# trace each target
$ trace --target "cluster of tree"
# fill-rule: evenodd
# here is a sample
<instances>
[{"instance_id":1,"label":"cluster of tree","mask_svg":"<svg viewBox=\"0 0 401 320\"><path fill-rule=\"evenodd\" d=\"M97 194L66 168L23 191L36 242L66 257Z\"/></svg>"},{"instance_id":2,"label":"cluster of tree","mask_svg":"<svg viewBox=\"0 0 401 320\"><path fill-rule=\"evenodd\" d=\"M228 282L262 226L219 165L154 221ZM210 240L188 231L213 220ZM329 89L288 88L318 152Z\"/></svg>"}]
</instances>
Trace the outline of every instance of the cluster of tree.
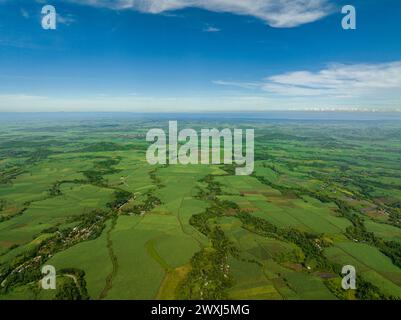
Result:
<instances>
[{"instance_id":1,"label":"cluster of tree","mask_svg":"<svg viewBox=\"0 0 401 320\"><path fill-rule=\"evenodd\" d=\"M357 283L356 298L360 300L394 300L398 299L392 296L388 296L382 293L379 288L375 286L361 277L359 277Z\"/></svg>"},{"instance_id":2,"label":"cluster of tree","mask_svg":"<svg viewBox=\"0 0 401 320\"><path fill-rule=\"evenodd\" d=\"M94 164L94 169L88 170L82 172L87 180L82 182L84 182L98 186L105 187L107 186L107 181L104 177L104 175L108 175L117 173L122 171L113 167L113 166L117 165L121 160L121 158L111 158L104 160L96 161Z\"/></svg>"},{"instance_id":3,"label":"cluster of tree","mask_svg":"<svg viewBox=\"0 0 401 320\"><path fill-rule=\"evenodd\" d=\"M400 202L396 202L392 204L391 203L391 207L386 207L386 210L389 211L390 217L389 216L389 221L391 224L392 225L396 227L401 228L401 204Z\"/></svg>"},{"instance_id":4,"label":"cluster of tree","mask_svg":"<svg viewBox=\"0 0 401 320\"><path fill-rule=\"evenodd\" d=\"M60 189L60 187L62 183L63 182L56 181L58 182L56 182L49 188L48 192L50 196L55 197L61 195L62 193Z\"/></svg>"},{"instance_id":5,"label":"cluster of tree","mask_svg":"<svg viewBox=\"0 0 401 320\"><path fill-rule=\"evenodd\" d=\"M272 237L276 237L278 232L278 228L266 220L253 216L246 212L242 211L238 212L237 216L241 221L244 228L251 232L259 235Z\"/></svg>"},{"instance_id":6,"label":"cluster of tree","mask_svg":"<svg viewBox=\"0 0 401 320\"><path fill-rule=\"evenodd\" d=\"M157 169L154 170L150 172L149 173L150 178L152 181L154 185L156 185L157 188L163 188L164 186L161 181L160 178L157 177L156 173Z\"/></svg>"},{"instance_id":7,"label":"cluster of tree","mask_svg":"<svg viewBox=\"0 0 401 320\"><path fill-rule=\"evenodd\" d=\"M80 215L72 217L70 221L71 222L78 221L79 223L78 227L79 226L83 227L84 226L89 226L93 224L97 223L101 221L105 221L106 219L110 214L108 211L98 209L92 210L94 211L84 213Z\"/></svg>"},{"instance_id":8,"label":"cluster of tree","mask_svg":"<svg viewBox=\"0 0 401 320\"><path fill-rule=\"evenodd\" d=\"M57 287L57 290L55 298L57 300L88 300L89 296L87 290L85 278L85 272L81 270L73 268L65 268L67 269L58 270L60 274L64 275L64 280L61 285Z\"/></svg>"},{"instance_id":9,"label":"cluster of tree","mask_svg":"<svg viewBox=\"0 0 401 320\"><path fill-rule=\"evenodd\" d=\"M86 182L93 185L103 187L107 186L107 182L103 177L104 172L96 170L88 170L82 172L85 177L87 181Z\"/></svg>"},{"instance_id":10,"label":"cluster of tree","mask_svg":"<svg viewBox=\"0 0 401 320\"><path fill-rule=\"evenodd\" d=\"M148 192L147 191L146 197L143 203L134 205L131 211L135 214L139 215L148 212L152 211L154 208L162 204L162 202L158 197L154 195L153 191L152 190Z\"/></svg>"},{"instance_id":11,"label":"cluster of tree","mask_svg":"<svg viewBox=\"0 0 401 320\"><path fill-rule=\"evenodd\" d=\"M61 232L61 238L68 238L74 233L74 229L79 231L80 230L90 230L90 237L86 240L93 240L99 237L103 231L105 227L105 223L107 219L111 217L114 213L110 212L96 209L88 213L85 213L72 220L75 221L79 221L79 224L73 229L68 229Z\"/></svg>"},{"instance_id":12,"label":"cluster of tree","mask_svg":"<svg viewBox=\"0 0 401 320\"><path fill-rule=\"evenodd\" d=\"M97 169L109 169L114 166L118 165L121 161L121 157L116 157L118 158L108 158L103 160L97 161L94 163L94 167Z\"/></svg>"},{"instance_id":13,"label":"cluster of tree","mask_svg":"<svg viewBox=\"0 0 401 320\"><path fill-rule=\"evenodd\" d=\"M125 151L130 150L134 147L131 145L123 144L119 144L111 142L100 142L92 144L80 149L79 152L101 152L120 151Z\"/></svg>"},{"instance_id":14,"label":"cluster of tree","mask_svg":"<svg viewBox=\"0 0 401 320\"><path fill-rule=\"evenodd\" d=\"M55 296L55 300L69 300L67 301L83 300L79 289L76 285L73 279L66 277L61 284L57 286L57 291Z\"/></svg>"},{"instance_id":15,"label":"cluster of tree","mask_svg":"<svg viewBox=\"0 0 401 320\"><path fill-rule=\"evenodd\" d=\"M45 148L39 148L32 152L29 159L26 161L28 165L29 164L34 164L48 158L49 156L57 153L57 152L49 150Z\"/></svg>"},{"instance_id":16,"label":"cluster of tree","mask_svg":"<svg viewBox=\"0 0 401 320\"><path fill-rule=\"evenodd\" d=\"M19 215L22 215L27 209L27 207L23 207L25 208L18 209L20 210L13 214L11 214L0 216L0 222L3 222L11 219Z\"/></svg>"},{"instance_id":17,"label":"cluster of tree","mask_svg":"<svg viewBox=\"0 0 401 320\"><path fill-rule=\"evenodd\" d=\"M119 208L130 200L133 196L134 195L130 192L123 190L116 190L114 193L114 200L106 205L108 206L108 207L115 210Z\"/></svg>"},{"instance_id":18,"label":"cluster of tree","mask_svg":"<svg viewBox=\"0 0 401 320\"><path fill-rule=\"evenodd\" d=\"M193 215L190 219L190 224L203 234L207 236L212 246L204 248L199 252L195 254L191 261L192 269L186 278L180 285L178 289L178 294L181 299L227 299L226 290L233 285L233 279L229 271L228 258L230 255L239 259L238 249L227 238L222 229L213 223L213 219L223 215L228 212L236 212L240 209L237 204L233 202L218 199L216 196L221 193L221 184L215 181L213 175L209 175L199 181L207 184L205 190L201 189L198 196L213 200L210 207L200 214Z\"/></svg>"},{"instance_id":19,"label":"cluster of tree","mask_svg":"<svg viewBox=\"0 0 401 320\"><path fill-rule=\"evenodd\" d=\"M42 276L40 268L44 259L39 259L33 260L37 252L37 248L30 250L26 252L21 256L15 259L11 263L0 268L0 283L2 283L0 294L6 293L14 286L27 284L33 282L39 281ZM20 267L18 271L14 269Z\"/></svg>"},{"instance_id":20,"label":"cluster of tree","mask_svg":"<svg viewBox=\"0 0 401 320\"><path fill-rule=\"evenodd\" d=\"M199 252L195 254L191 261L191 270L186 278L178 288L178 297L181 299L187 299L216 300L227 299L226 289L233 285L233 279L229 271L228 258L229 254L236 254L236 250L230 241L226 237L224 233L219 227L216 226L209 232L208 236L213 246L204 248Z\"/></svg>"},{"instance_id":21,"label":"cluster of tree","mask_svg":"<svg viewBox=\"0 0 401 320\"><path fill-rule=\"evenodd\" d=\"M291 228L279 228L264 219L250 215L249 213L240 211L237 216L241 221L245 229L251 232L262 236L274 238L296 244L302 251L304 256L303 261L299 261L306 267L313 267L320 270L335 271L334 267L329 263L327 259L322 253L323 248L328 245L322 238L322 235L313 234L299 231L299 230Z\"/></svg>"},{"instance_id":22,"label":"cluster of tree","mask_svg":"<svg viewBox=\"0 0 401 320\"><path fill-rule=\"evenodd\" d=\"M17 178L20 175L26 172L21 166L15 166L13 167L1 170L0 175L0 184L11 184L13 180Z\"/></svg>"},{"instance_id":23,"label":"cluster of tree","mask_svg":"<svg viewBox=\"0 0 401 320\"><path fill-rule=\"evenodd\" d=\"M231 176L234 175L235 175L235 169L236 169L234 165L232 164L225 164L227 165L222 165L220 168L226 172L228 176L229 175Z\"/></svg>"},{"instance_id":24,"label":"cluster of tree","mask_svg":"<svg viewBox=\"0 0 401 320\"><path fill-rule=\"evenodd\" d=\"M401 268L401 245L399 242L391 241L383 241L381 240L379 245L378 246L381 251L391 259L394 264Z\"/></svg>"},{"instance_id":25,"label":"cluster of tree","mask_svg":"<svg viewBox=\"0 0 401 320\"><path fill-rule=\"evenodd\" d=\"M216 211L212 208L207 208L205 212L191 216L189 223L205 235L208 235L211 231L209 226L208 221L213 218L216 217Z\"/></svg>"},{"instance_id":26,"label":"cluster of tree","mask_svg":"<svg viewBox=\"0 0 401 320\"><path fill-rule=\"evenodd\" d=\"M197 195L197 198L203 200L209 201L213 201L215 200L217 195L221 195L222 193L222 186L220 182L215 181L213 175L208 175L198 181L207 185L207 187L205 188L200 188Z\"/></svg>"},{"instance_id":27,"label":"cluster of tree","mask_svg":"<svg viewBox=\"0 0 401 320\"><path fill-rule=\"evenodd\" d=\"M192 215L189 221L191 225L207 236L209 235L211 231L210 227L208 223L210 219L221 216L226 213L236 212L240 209L237 204L233 202L225 200L221 200L215 197L214 200L211 205L211 206L207 208L204 212L200 213L201 214Z\"/></svg>"}]
</instances>

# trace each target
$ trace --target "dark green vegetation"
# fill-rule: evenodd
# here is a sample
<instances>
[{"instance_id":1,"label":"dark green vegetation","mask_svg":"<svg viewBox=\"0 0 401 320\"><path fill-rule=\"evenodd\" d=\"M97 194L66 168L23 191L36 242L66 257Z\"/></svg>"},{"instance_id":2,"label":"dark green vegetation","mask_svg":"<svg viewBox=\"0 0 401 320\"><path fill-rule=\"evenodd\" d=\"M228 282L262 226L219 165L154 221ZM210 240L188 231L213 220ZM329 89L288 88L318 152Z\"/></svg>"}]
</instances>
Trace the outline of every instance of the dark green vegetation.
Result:
<instances>
[{"instance_id":1,"label":"dark green vegetation","mask_svg":"<svg viewBox=\"0 0 401 320\"><path fill-rule=\"evenodd\" d=\"M0 299L290 299L401 299L401 123L394 121L278 121L261 120L203 121L187 120L179 125L196 129L218 127L256 128L255 170L252 176L234 176L234 166L149 166L144 158L147 146L145 135L148 129L157 127L166 128L167 120L153 121L133 116L129 117L62 121L57 125L47 120L0 122ZM41 267L46 264L55 265L57 272L57 290L45 291L40 288ZM341 287L341 267L352 264L357 270L357 291L344 291Z\"/></svg>"}]
</instances>

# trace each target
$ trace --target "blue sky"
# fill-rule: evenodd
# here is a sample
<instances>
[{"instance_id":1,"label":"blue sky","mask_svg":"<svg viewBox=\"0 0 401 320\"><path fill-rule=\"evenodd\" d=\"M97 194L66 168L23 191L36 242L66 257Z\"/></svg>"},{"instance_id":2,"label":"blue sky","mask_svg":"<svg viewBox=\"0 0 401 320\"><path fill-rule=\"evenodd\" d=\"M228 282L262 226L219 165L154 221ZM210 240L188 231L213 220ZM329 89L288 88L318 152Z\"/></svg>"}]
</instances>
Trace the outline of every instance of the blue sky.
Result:
<instances>
[{"instance_id":1,"label":"blue sky","mask_svg":"<svg viewBox=\"0 0 401 320\"><path fill-rule=\"evenodd\" d=\"M293 0L115 0L94 0L36 1L0 0L0 111L248 111L290 109L316 109L401 110L401 2L397 0ZM46 4L54 5L58 13L57 30L41 29L41 7ZM341 8L345 4L355 5L357 11L357 30L343 30Z\"/></svg>"}]
</instances>

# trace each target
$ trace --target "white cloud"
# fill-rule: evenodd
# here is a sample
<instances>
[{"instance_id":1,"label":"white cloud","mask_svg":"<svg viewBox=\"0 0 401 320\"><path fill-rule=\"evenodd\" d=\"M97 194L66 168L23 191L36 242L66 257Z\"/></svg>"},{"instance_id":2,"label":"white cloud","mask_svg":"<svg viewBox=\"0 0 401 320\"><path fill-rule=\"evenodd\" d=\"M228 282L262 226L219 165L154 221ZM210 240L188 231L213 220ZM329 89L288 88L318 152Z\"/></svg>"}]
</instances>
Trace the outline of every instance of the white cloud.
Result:
<instances>
[{"instance_id":1,"label":"white cloud","mask_svg":"<svg viewBox=\"0 0 401 320\"><path fill-rule=\"evenodd\" d=\"M78 0L68 0L76 3L108 8L117 10L132 9L147 13L157 14L165 12L187 8L198 8L216 12L223 12L251 16L255 17L264 21L270 26L280 28L289 27L293 27L316 21L330 14L333 7L328 0Z\"/></svg>"},{"instance_id":2,"label":"white cloud","mask_svg":"<svg viewBox=\"0 0 401 320\"><path fill-rule=\"evenodd\" d=\"M230 81L216 80L211 82L215 83L213 84L229 86L238 87L245 89L256 89L260 88L260 83L256 82L236 82Z\"/></svg>"},{"instance_id":3,"label":"white cloud","mask_svg":"<svg viewBox=\"0 0 401 320\"><path fill-rule=\"evenodd\" d=\"M242 96L232 96L206 97L202 96L196 97L161 97L139 96L128 95L124 96L115 96L101 95L69 98L63 97L51 97L30 95L26 94L4 95L0 94L0 112L28 112L33 111L37 112L48 111L54 112L67 111L82 112L99 111L118 112L122 111L135 112L173 112L214 111L218 110L223 111L240 111L249 110L250 104L254 110L265 110L267 106L276 107L277 109L277 104L269 103L269 100L264 97Z\"/></svg>"},{"instance_id":4,"label":"white cloud","mask_svg":"<svg viewBox=\"0 0 401 320\"><path fill-rule=\"evenodd\" d=\"M308 97L345 98L349 99L356 98L364 98L397 99L401 102L401 61L396 62L373 64L357 64L353 65L335 64L316 72L306 71L297 71L271 76L256 83L251 83L216 81L214 83L224 85L238 86L244 88L257 88L272 95L288 97Z\"/></svg>"},{"instance_id":5,"label":"white cloud","mask_svg":"<svg viewBox=\"0 0 401 320\"><path fill-rule=\"evenodd\" d=\"M58 13L57 16L57 23L63 24L67 26L70 26L71 24L76 22L76 20L74 16L70 14L64 15L62 15Z\"/></svg>"},{"instance_id":6,"label":"white cloud","mask_svg":"<svg viewBox=\"0 0 401 320\"><path fill-rule=\"evenodd\" d=\"M210 32L212 33L219 32L222 30L220 29L212 26L208 26L204 28L203 31L206 32Z\"/></svg>"},{"instance_id":7,"label":"white cloud","mask_svg":"<svg viewBox=\"0 0 401 320\"><path fill-rule=\"evenodd\" d=\"M29 94L0 94L0 112L103 112L204 112L228 111L232 112L282 110L347 111L401 111L401 104L400 99L386 100L375 99L352 101L341 99L335 99L317 98L312 100L308 97L302 98L287 98L283 99L277 96L254 95L242 95L237 92L230 95L206 96L181 97L183 96L169 97L136 96L131 94L123 96L101 95L93 95L82 97L42 96Z\"/></svg>"}]
</instances>

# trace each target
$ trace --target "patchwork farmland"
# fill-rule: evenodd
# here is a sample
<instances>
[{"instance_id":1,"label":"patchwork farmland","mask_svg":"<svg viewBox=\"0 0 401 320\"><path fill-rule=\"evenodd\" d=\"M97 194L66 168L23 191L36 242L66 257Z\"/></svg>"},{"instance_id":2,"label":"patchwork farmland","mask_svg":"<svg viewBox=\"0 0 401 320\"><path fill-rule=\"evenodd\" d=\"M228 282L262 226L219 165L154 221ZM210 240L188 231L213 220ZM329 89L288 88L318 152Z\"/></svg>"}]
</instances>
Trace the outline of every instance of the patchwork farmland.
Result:
<instances>
[{"instance_id":1,"label":"patchwork farmland","mask_svg":"<svg viewBox=\"0 0 401 320\"><path fill-rule=\"evenodd\" d=\"M234 176L234 167L225 165L176 165L150 166L146 161L145 155L148 144L145 139L146 131L156 125L163 127L167 122L161 119L112 118L84 120L79 124L63 121L58 126L41 119L23 124L16 122L2 123L0 130L0 299L273 299L386 299L401 298L401 178L400 172L401 150L400 123L385 121L379 126L367 121L270 121L242 120L241 127L255 127L255 172L250 176ZM346 291L341 288L341 267L352 264L357 270L357 290ZM57 271L57 290L43 290L40 285L42 265L53 265ZM230 120L192 120L184 125L196 128L235 126Z\"/></svg>"}]
</instances>

